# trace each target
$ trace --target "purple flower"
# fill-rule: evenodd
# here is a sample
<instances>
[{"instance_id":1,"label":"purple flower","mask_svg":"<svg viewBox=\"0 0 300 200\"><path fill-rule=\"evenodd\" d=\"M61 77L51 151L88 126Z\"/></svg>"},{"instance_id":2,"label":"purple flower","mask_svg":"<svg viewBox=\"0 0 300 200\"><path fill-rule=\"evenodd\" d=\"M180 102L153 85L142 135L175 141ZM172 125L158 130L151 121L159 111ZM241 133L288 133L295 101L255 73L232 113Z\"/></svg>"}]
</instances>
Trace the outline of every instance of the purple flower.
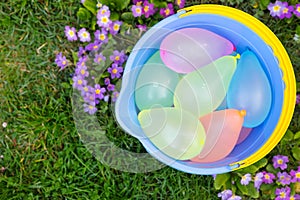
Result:
<instances>
[{"instance_id":1,"label":"purple flower","mask_svg":"<svg viewBox=\"0 0 300 200\"><path fill-rule=\"evenodd\" d=\"M297 17L300 17L300 4L296 4L295 6L294 13Z\"/></svg>"},{"instance_id":2,"label":"purple flower","mask_svg":"<svg viewBox=\"0 0 300 200\"><path fill-rule=\"evenodd\" d=\"M144 1L145 0L133 0L133 2L132 0L133 4L137 5L141 5Z\"/></svg>"},{"instance_id":3,"label":"purple flower","mask_svg":"<svg viewBox=\"0 0 300 200\"><path fill-rule=\"evenodd\" d=\"M167 17L173 14L174 14L174 10L173 5L172 3L168 3L166 8L161 8L160 11L160 15L164 17Z\"/></svg>"},{"instance_id":4,"label":"purple flower","mask_svg":"<svg viewBox=\"0 0 300 200\"><path fill-rule=\"evenodd\" d=\"M146 0L145 2L144 0L143 7L144 5L143 10L143 14L144 14L146 18L148 18L154 14L155 14L155 11L154 4L149 3L148 0Z\"/></svg>"},{"instance_id":5,"label":"purple flower","mask_svg":"<svg viewBox=\"0 0 300 200\"><path fill-rule=\"evenodd\" d=\"M80 57L78 62L76 64L77 67L84 66L86 66L86 62L88 57L86 56L82 56L84 57Z\"/></svg>"},{"instance_id":6,"label":"purple flower","mask_svg":"<svg viewBox=\"0 0 300 200\"><path fill-rule=\"evenodd\" d=\"M277 173L278 181L283 185L289 185L291 183L292 177L286 172L279 172Z\"/></svg>"},{"instance_id":7,"label":"purple flower","mask_svg":"<svg viewBox=\"0 0 300 200\"><path fill-rule=\"evenodd\" d=\"M110 32L112 35L116 35L119 31L122 24L122 22L120 21L116 21L112 23L110 27Z\"/></svg>"},{"instance_id":8,"label":"purple flower","mask_svg":"<svg viewBox=\"0 0 300 200\"><path fill-rule=\"evenodd\" d=\"M97 98L97 95L95 94L94 90L95 92L95 90L93 87L94 91L93 91L91 92L86 92L84 97L84 101L89 104L96 105L100 102L99 101Z\"/></svg>"},{"instance_id":9,"label":"purple flower","mask_svg":"<svg viewBox=\"0 0 300 200\"><path fill-rule=\"evenodd\" d=\"M80 39L81 42L90 42L91 40L90 33L85 30L87 29L83 28L78 31L78 35Z\"/></svg>"},{"instance_id":10,"label":"purple flower","mask_svg":"<svg viewBox=\"0 0 300 200\"><path fill-rule=\"evenodd\" d=\"M288 187L284 187L286 188L277 188L275 192L275 194L278 196L274 199L277 200L288 200L289 198L290 192L290 188Z\"/></svg>"},{"instance_id":11,"label":"purple flower","mask_svg":"<svg viewBox=\"0 0 300 200\"><path fill-rule=\"evenodd\" d=\"M62 69L64 69L68 64L66 57L62 55L62 52L61 52L57 54L55 59L55 63L58 64L56 65Z\"/></svg>"},{"instance_id":12,"label":"purple flower","mask_svg":"<svg viewBox=\"0 0 300 200\"><path fill-rule=\"evenodd\" d=\"M94 62L99 64L101 61L105 61L106 59L105 55L104 57L102 53L99 54L95 54Z\"/></svg>"},{"instance_id":13,"label":"purple flower","mask_svg":"<svg viewBox=\"0 0 300 200\"><path fill-rule=\"evenodd\" d=\"M298 171L292 170L291 170L290 174L292 177L292 181L291 182L295 183L296 182L300 182L300 165L297 170Z\"/></svg>"},{"instance_id":14,"label":"purple flower","mask_svg":"<svg viewBox=\"0 0 300 200\"><path fill-rule=\"evenodd\" d=\"M283 5L282 10L282 15L279 16L280 19L287 18L291 18L292 16L293 10L294 12L294 8L293 6L289 6L287 2L283 2L282 5Z\"/></svg>"},{"instance_id":15,"label":"purple flower","mask_svg":"<svg viewBox=\"0 0 300 200\"><path fill-rule=\"evenodd\" d=\"M102 15L96 18L98 19L97 22L98 26L104 28L109 28L109 27L112 22L109 18L110 17L106 15Z\"/></svg>"},{"instance_id":16,"label":"purple flower","mask_svg":"<svg viewBox=\"0 0 300 200\"><path fill-rule=\"evenodd\" d=\"M143 14L143 10L142 6L138 5L133 5L131 9L134 17L138 17L142 15Z\"/></svg>"},{"instance_id":17,"label":"purple flower","mask_svg":"<svg viewBox=\"0 0 300 200\"><path fill-rule=\"evenodd\" d=\"M108 41L107 32L104 28L100 31L101 30L96 30L94 34L95 36L95 40L98 41L105 43L109 42Z\"/></svg>"},{"instance_id":18,"label":"purple flower","mask_svg":"<svg viewBox=\"0 0 300 200\"><path fill-rule=\"evenodd\" d=\"M99 41L95 41L95 42L88 44L85 49L89 51L98 51L100 49L101 45Z\"/></svg>"},{"instance_id":19,"label":"purple flower","mask_svg":"<svg viewBox=\"0 0 300 200\"><path fill-rule=\"evenodd\" d=\"M221 197L222 200L228 200L232 195L232 191L230 190L225 190L220 193L218 193L218 197Z\"/></svg>"},{"instance_id":20,"label":"purple flower","mask_svg":"<svg viewBox=\"0 0 300 200\"><path fill-rule=\"evenodd\" d=\"M76 41L78 39L76 33L76 29L74 27L70 28L70 26L65 26L65 31L64 31L66 36L69 41Z\"/></svg>"},{"instance_id":21,"label":"purple flower","mask_svg":"<svg viewBox=\"0 0 300 200\"><path fill-rule=\"evenodd\" d=\"M147 25L137 25L137 29L138 28L140 32L145 32L147 29Z\"/></svg>"},{"instance_id":22,"label":"purple flower","mask_svg":"<svg viewBox=\"0 0 300 200\"><path fill-rule=\"evenodd\" d=\"M120 78L121 76L122 71L123 73L123 68L118 66L115 62L109 69L108 67L108 71L111 75L112 80L113 79L116 78Z\"/></svg>"},{"instance_id":23,"label":"purple flower","mask_svg":"<svg viewBox=\"0 0 300 200\"><path fill-rule=\"evenodd\" d=\"M117 64L122 65L125 61L127 58L127 57L124 52L124 51L119 52L119 51L116 50L112 53L114 54L110 56L110 60Z\"/></svg>"},{"instance_id":24,"label":"purple flower","mask_svg":"<svg viewBox=\"0 0 300 200\"><path fill-rule=\"evenodd\" d=\"M296 104L299 104L300 102L300 94L297 94L296 97Z\"/></svg>"},{"instance_id":25,"label":"purple flower","mask_svg":"<svg viewBox=\"0 0 300 200\"><path fill-rule=\"evenodd\" d=\"M275 156L274 155L273 160L272 158L274 168L281 168L279 169L283 170L287 168L287 164L285 163L289 162L289 160L287 156L279 155Z\"/></svg>"},{"instance_id":26,"label":"purple flower","mask_svg":"<svg viewBox=\"0 0 300 200\"><path fill-rule=\"evenodd\" d=\"M266 184L270 184L273 183L274 178L275 180L275 175L271 173L265 172L264 170L263 175L264 175L262 179L262 182Z\"/></svg>"},{"instance_id":27,"label":"purple flower","mask_svg":"<svg viewBox=\"0 0 300 200\"><path fill-rule=\"evenodd\" d=\"M86 53L86 52L85 48L84 48L80 46L79 49L78 53L78 57L80 57Z\"/></svg>"},{"instance_id":28,"label":"purple flower","mask_svg":"<svg viewBox=\"0 0 300 200\"><path fill-rule=\"evenodd\" d=\"M115 85L111 84L108 84L107 86L107 90L110 91L114 91L115 89Z\"/></svg>"},{"instance_id":29,"label":"purple flower","mask_svg":"<svg viewBox=\"0 0 300 200\"><path fill-rule=\"evenodd\" d=\"M87 68L84 64L84 66L80 66L76 67L75 71L76 75L81 76L84 78L84 77L88 77L89 75L89 71L88 73Z\"/></svg>"},{"instance_id":30,"label":"purple flower","mask_svg":"<svg viewBox=\"0 0 300 200\"><path fill-rule=\"evenodd\" d=\"M117 99L119 95L119 92L115 91L116 92L113 92L112 102L116 102Z\"/></svg>"},{"instance_id":31,"label":"purple flower","mask_svg":"<svg viewBox=\"0 0 300 200\"><path fill-rule=\"evenodd\" d=\"M213 174L212 176L214 181L215 180L217 176L217 174Z\"/></svg>"},{"instance_id":32,"label":"purple flower","mask_svg":"<svg viewBox=\"0 0 300 200\"><path fill-rule=\"evenodd\" d=\"M93 92L93 90L95 89L90 86L86 85L82 87L80 91L81 91L81 96L84 97L86 96L86 93L90 92L89 93Z\"/></svg>"},{"instance_id":33,"label":"purple flower","mask_svg":"<svg viewBox=\"0 0 300 200\"><path fill-rule=\"evenodd\" d=\"M254 185L257 190L259 189L263 181L263 176L264 176L262 172L258 172L260 173L257 173L254 179Z\"/></svg>"},{"instance_id":34,"label":"purple flower","mask_svg":"<svg viewBox=\"0 0 300 200\"><path fill-rule=\"evenodd\" d=\"M175 4L179 6L180 9L184 8L185 4L185 0L175 0Z\"/></svg>"},{"instance_id":35,"label":"purple flower","mask_svg":"<svg viewBox=\"0 0 300 200\"><path fill-rule=\"evenodd\" d=\"M106 91L106 89L104 88L100 88L102 87L98 84L96 84L95 87L95 92L94 93L96 98L100 99L100 100L104 98L104 94Z\"/></svg>"},{"instance_id":36,"label":"purple flower","mask_svg":"<svg viewBox=\"0 0 300 200\"><path fill-rule=\"evenodd\" d=\"M86 112L90 114L91 115L95 114L97 111L97 109L94 104L86 104L86 103L82 106L84 106L84 112Z\"/></svg>"},{"instance_id":37,"label":"purple flower","mask_svg":"<svg viewBox=\"0 0 300 200\"><path fill-rule=\"evenodd\" d=\"M246 174L243 176L242 176L241 180L241 184L244 185L248 185L251 180L251 174L248 173Z\"/></svg>"},{"instance_id":38,"label":"purple flower","mask_svg":"<svg viewBox=\"0 0 300 200\"><path fill-rule=\"evenodd\" d=\"M83 87L87 85L87 81L85 80L84 79L82 76L75 76L72 78L73 82L73 88L75 88L81 91Z\"/></svg>"},{"instance_id":39,"label":"purple flower","mask_svg":"<svg viewBox=\"0 0 300 200\"><path fill-rule=\"evenodd\" d=\"M227 199L230 200L241 200L242 198L240 196L234 195L229 198Z\"/></svg>"},{"instance_id":40,"label":"purple flower","mask_svg":"<svg viewBox=\"0 0 300 200\"><path fill-rule=\"evenodd\" d=\"M99 20L99 17L104 16L110 17L110 13L111 14L108 6L105 5L102 7L101 8L97 13L97 17Z\"/></svg>"},{"instance_id":41,"label":"purple flower","mask_svg":"<svg viewBox=\"0 0 300 200\"><path fill-rule=\"evenodd\" d=\"M273 5L273 3L270 3L268 6L268 10L270 11L270 15L274 17L281 17L283 8L284 6L282 2L280 1L276 1Z\"/></svg>"},{"instance_id":42,"label":"purple flower","mask_svg":"<svg viewBox=\"0 0 300 200\"><path fill-rule=\"evenodd\" d=\"M104 83L106 84L104 85L109 85L110 83L110 79L109 78L105 78Z\"/></svg>"},{"instance_id":43,"label":"purple flower","mask_svg":"<svg viewBox=\"0 0 300 200\"><path fill-rule=\"evenodd\" d=\"M300 200L300 195L298 194L293 194L295 195L291 195L289 199L290 200Z\"/></svg>"}]
</instances>

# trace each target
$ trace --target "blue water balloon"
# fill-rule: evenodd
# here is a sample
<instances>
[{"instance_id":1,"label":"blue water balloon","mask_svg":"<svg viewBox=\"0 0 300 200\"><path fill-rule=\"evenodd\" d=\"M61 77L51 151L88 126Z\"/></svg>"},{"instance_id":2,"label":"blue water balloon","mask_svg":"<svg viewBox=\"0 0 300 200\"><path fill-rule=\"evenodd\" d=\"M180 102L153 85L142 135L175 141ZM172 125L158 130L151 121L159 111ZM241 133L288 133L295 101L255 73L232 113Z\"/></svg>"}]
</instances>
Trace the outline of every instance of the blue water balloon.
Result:
<instances>
[{"instance_id":1,"label":"blue water balloon","mask_svg":"<svg viewBox=\"0 0 300 200\"><path fill-rule=\"evenodd\" d=\"M227 96L227 103L229 108L233 108L239 110L246 110L247 114L245 117L243 127L253 128L261 124L267 117L271 107L272 98L271 87L268 79L258 59L254 53L248 50L242 54L240 59L235 73L230 84Z\"/></svg>"}]
</instances>

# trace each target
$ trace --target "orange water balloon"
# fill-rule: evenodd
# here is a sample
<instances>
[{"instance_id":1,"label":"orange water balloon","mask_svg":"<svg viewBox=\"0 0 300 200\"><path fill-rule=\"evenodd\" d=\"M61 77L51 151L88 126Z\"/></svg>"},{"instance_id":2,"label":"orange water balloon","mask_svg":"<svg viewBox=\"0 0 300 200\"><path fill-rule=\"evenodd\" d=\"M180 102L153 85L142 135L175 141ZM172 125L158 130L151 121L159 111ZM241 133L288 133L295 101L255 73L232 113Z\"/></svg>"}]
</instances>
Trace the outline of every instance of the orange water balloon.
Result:
<instances>
[{"instance_id":1,"label":"orange water balloon","mask_svg":"<svg viewBox=\"0 0 300 200\"><path fill-rule=\"evenodd\" d=\"M242 126L246 112L245 110L225 109L227 110L216 111L206 115L200 118L200 120L203 125L206 132L206 141L204 146L200 154L190 160L195 162L199 162L203 163L210 162L214 162L222 159L229 155L235 146L239 137L240 132L242 128Z\"/></svg>"}]
</instances>

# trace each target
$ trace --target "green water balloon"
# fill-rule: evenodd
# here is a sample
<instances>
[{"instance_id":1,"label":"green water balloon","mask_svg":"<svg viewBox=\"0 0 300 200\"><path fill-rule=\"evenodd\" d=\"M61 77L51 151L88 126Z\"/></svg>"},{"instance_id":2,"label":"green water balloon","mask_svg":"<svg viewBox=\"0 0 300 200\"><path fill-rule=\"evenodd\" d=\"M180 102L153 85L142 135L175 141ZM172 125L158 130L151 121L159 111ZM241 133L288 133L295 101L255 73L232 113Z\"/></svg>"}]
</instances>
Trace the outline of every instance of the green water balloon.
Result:
<instances>
[{"instance_id":1,"label":"green water balloon","mask_svg":"<svg viewBox=\"0 0 300 200\"><path fill-rule=\"evenodd\" d=\"M169 107L173 105L173 101L174 91L177 84L179 80L179 74L171 70L164 65L160 57L159 51L157 51L145 64L141 70L136 82L135 89L135 101L137 106L140 110L147 109L155 107Z\"/></svg>"},{"instance_id":2,"label":"green water balloon","mask_svg":"<svg viewBox=\"0 0 300 200\"><path fill-rule=\"evenodd\" d=\"M219 107L223 101L225 97L232 77L236 69L238 56L226 56L222 57L208 65L188 74L181 79L178 84L175 90L174 97L174 106L188 111L194 114L195 116L200 117L209 113L210 113Z\"/></svg>"},{"instance_id":3,"label":"green water balloon","mask_svg":"<svg viewBox=\"0 0 300 200\"><path fill-rule=\"evenodd\" d=\"M175 159L182 160L186 160L194 157L200 153L205 143L206 136L204 128L200 121L195 116L188 112L181 109L177 109L173 107L168 108L157 108L146 110L141 111L138 116L138 119L143 130L145 134L156 147L161 151L167 155Z\"/></svg>"}]
</instances>

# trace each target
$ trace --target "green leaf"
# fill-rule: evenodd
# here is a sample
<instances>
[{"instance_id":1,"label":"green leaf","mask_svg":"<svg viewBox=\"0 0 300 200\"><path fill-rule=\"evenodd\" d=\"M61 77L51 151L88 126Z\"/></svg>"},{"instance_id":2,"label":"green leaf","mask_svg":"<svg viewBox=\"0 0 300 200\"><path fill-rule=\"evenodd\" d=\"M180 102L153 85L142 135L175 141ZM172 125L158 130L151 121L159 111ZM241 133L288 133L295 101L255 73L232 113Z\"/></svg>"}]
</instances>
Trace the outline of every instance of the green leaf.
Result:
<instances>
[{"instance_id":1,"label":"green leaf","mask_svg":"<svg viewBox=\"0 0 300 200\"><path fill-rule=\"evenodd\" d=\"M221 186L224 186L228 180L230 180L230 176L231 177L229 173L224 173L226 174L218 174L216 177L214 184L215 189L219 190L223 187Z\"/></svg>"},{"instance_id":2,"label":"green leaf","mask_svg":"<svg viewBox=\"0 0 300 200\"><path fill-rule=\"evenodd\" d=\"M236 184L238 188L242 193L244 195L250 195L248 193L248 189L246 185L242 185L239 181L237 182L236 183Z\"/></svg>"},{"instance_id":3,"label":"green leaf","mask_svg":"<svg viewBox=\"0 0 300 200\"><path fill-rule=\"evenodd\" d=\"M276 192L276 187L273 187L271 190L270 198L273 199L275 199L276 195L275 190Z\"/></svg>"},{"instance_id":4,"label":"green leaf","mask_svg":"<svg viewBox=\"0 0 300 200\"><path fill-rule=\"evenodd\" d=\"M78 60L78 56L77 52L72 51L72 56L74 65L76 65L76 64Z\"/></svg>"},{"instance_id":5,"label":"green leaf","mask_svg":"<svg viewBox=\"0 0 300 200\"><path fill-rule=\"evenodd\" d=\"M260 4L264 10L265 9L266 9L270 2L270 0L260 0Z\"/></svg>"},{"instance_id":6,"label":"green leaf","mask_svg":"<svg viewBox=\"0 0 300 200\"><path fill-rule=\"evenodd\" d=\"M86 21L90 19L91 15L91 14L87 9L83 8L79 8L78 13L77 11L77 15L78 19L82 21Z\"/></svg>"},{"instance_id":7,"label":"green leaf","mask_svg":"<svg viewBox=\"0 0 300 200\"><path fill-rule=\"evenodd\" d=\"M254 187L254 183L251 183L247 185L248 189L249 196L250 196L255 199L258 198L259 198L259 194L258 190Z\"/></svg>"},{"instance_id":8,"label":"green leaf","mask_svg":"<svg viewBox=\"0 0 300 200\"><path fill-rule=\"evenodd\" d=\"M70 83L64 82L60 84L62 85L61 86L66 89L67 89L71 88Z\"/></svg>"},{"instance_id":9,"label":"green leaf","mask_svg":"<svg viewBox=\"0 0 300 200\"><path fill-rule=\"evenodd\" d=\"M294 158L298 161L300 161L300 150L299 146L295 146L294 148L293 146L292 153Z\"/></svg>"},{"instance_id":10,"label":"green leaf","mask_svg":"<svg viewBox=\"0 0 300 200\"><path fill-rule=\"evenodd\" d=\"M127 22L129 22L135 19L134 18L134 17L132 13L130 12L125 12L121 15L121 19L122 19Z\"/></svg>"},{"instance_id":11,"label":"green leaf","mask_svg":"<svg viewBox=\"0 0 300 200\"><path fill-rule=\"evenodd\" d=\"M298 131L294 136L294 140L296 140L300 138L300 131Z\"/></svg>"},{"instance_id":12,"label":"green leaf","mask_svg":"<svg viewBox=\"0 0 300 200\"><path fill-rule=\"evenodd\" d=\"M296 87L297 85L297 92L300 92L300 82L297 82ZM298 28L299 27L299 31L297 31L297 35L299 35L300 37L300 26L298 26L297 25L297 30Z\"/></svg>"},{"instance_id":13,"label":"green leaf","mask_svg":"<svg viewBox=\"0 0 300 200\"><path fill-rule=\"evenodd\" d=\"M115 12L112 12L110 16L110 19L113 21L119 20L119 14Z\"/></svg>"},{"instance_id":14,"label":"green leaf","mask_svg":"<svg viewBox=\"0 0 300 200\"><path fill-rule=\"evenodd\" d=\"M245 168L243 168L241 169L236 171L236 172L244 174L249 173L253 174L254 173L258 171L260 169L254 165L251 165Z\"/></svg>"},{"instance_id":15,"label":"green leaf","mask_svg":"<svg viewBox=\"0 0 300 200\"><path fill-rule=\"evenodd\" d=\"M268 159L264 158L260 159L262 160L257 161L254 165L259 169L263 168L264 167L268 164Z\"/></svg>"},{"instance_id":16,"label":"green leaf","mask_svg":"<svg viewBox=\"0 0 300 200\"><path fill-rule=\"evenodd\" d=\"M97 14L97 11L96 6L97 2L93 0L85 0L83 4L85 8L95 15Z\"/></svg>"},{"instance_id":17,"label":"green leaf","mask_svg":"<svg viewBox=\"0 0 300 200\"><path fill-rule=\"evenodd\" d=\"M154 4L154 6L158 8L162 8L167 7L167 3L165 2L163 2L159 0L150 0L150 2Z\"/></svg>"},{"instance_id":18,"label":"green leaf","mask_svg":"<svg viewBox=\"0 0 300 200\"><path fill-rule=\"evenodd\" d=\"M119 11L123 10L128 7L128 6L130 2L130 0L114 0L117 7Z\"/></svg>"},{"instance_id":19,"label":"green leaf","mask_svg":"<svg viewBox=\"0 0 300 200\"><path fill-rule=\"evenodd\" d=\"M96 30L96 26L97 22L94 18L91 22L91 30L94 30L92 31Z\"/></svg>"},{"instance_id":20,"label":"green leaf","mask_svg":"<svg viewBox=\"0 0 300 200\"><path fill-rule=\"evenodd\" d=\"M289 142L293 140L294 136L294 135L292 131L288 129L285 134L282 140L285 141Z\"/></svg>"},{"instance_id":21,"label":"green leaf","mask_svg":"<svg viewBox=\"0 0 300 200\"><path fill-rule=\"evenodd\" d=\"M273 166L272 164L268 164L266 168L267 171L272 173L275 174L279 171L276 171L276 170Z\"/></svg>"},{"instance_id":22,"label":"green leaf","mask_svg":"<svg viewBox=\"0 0 300 200\"><path fill-rule=\"evenodd\" d=\"M261 191L270 191L274 186L270 184L262 184L260 188Z\"/></svg>"}]
</instances>

